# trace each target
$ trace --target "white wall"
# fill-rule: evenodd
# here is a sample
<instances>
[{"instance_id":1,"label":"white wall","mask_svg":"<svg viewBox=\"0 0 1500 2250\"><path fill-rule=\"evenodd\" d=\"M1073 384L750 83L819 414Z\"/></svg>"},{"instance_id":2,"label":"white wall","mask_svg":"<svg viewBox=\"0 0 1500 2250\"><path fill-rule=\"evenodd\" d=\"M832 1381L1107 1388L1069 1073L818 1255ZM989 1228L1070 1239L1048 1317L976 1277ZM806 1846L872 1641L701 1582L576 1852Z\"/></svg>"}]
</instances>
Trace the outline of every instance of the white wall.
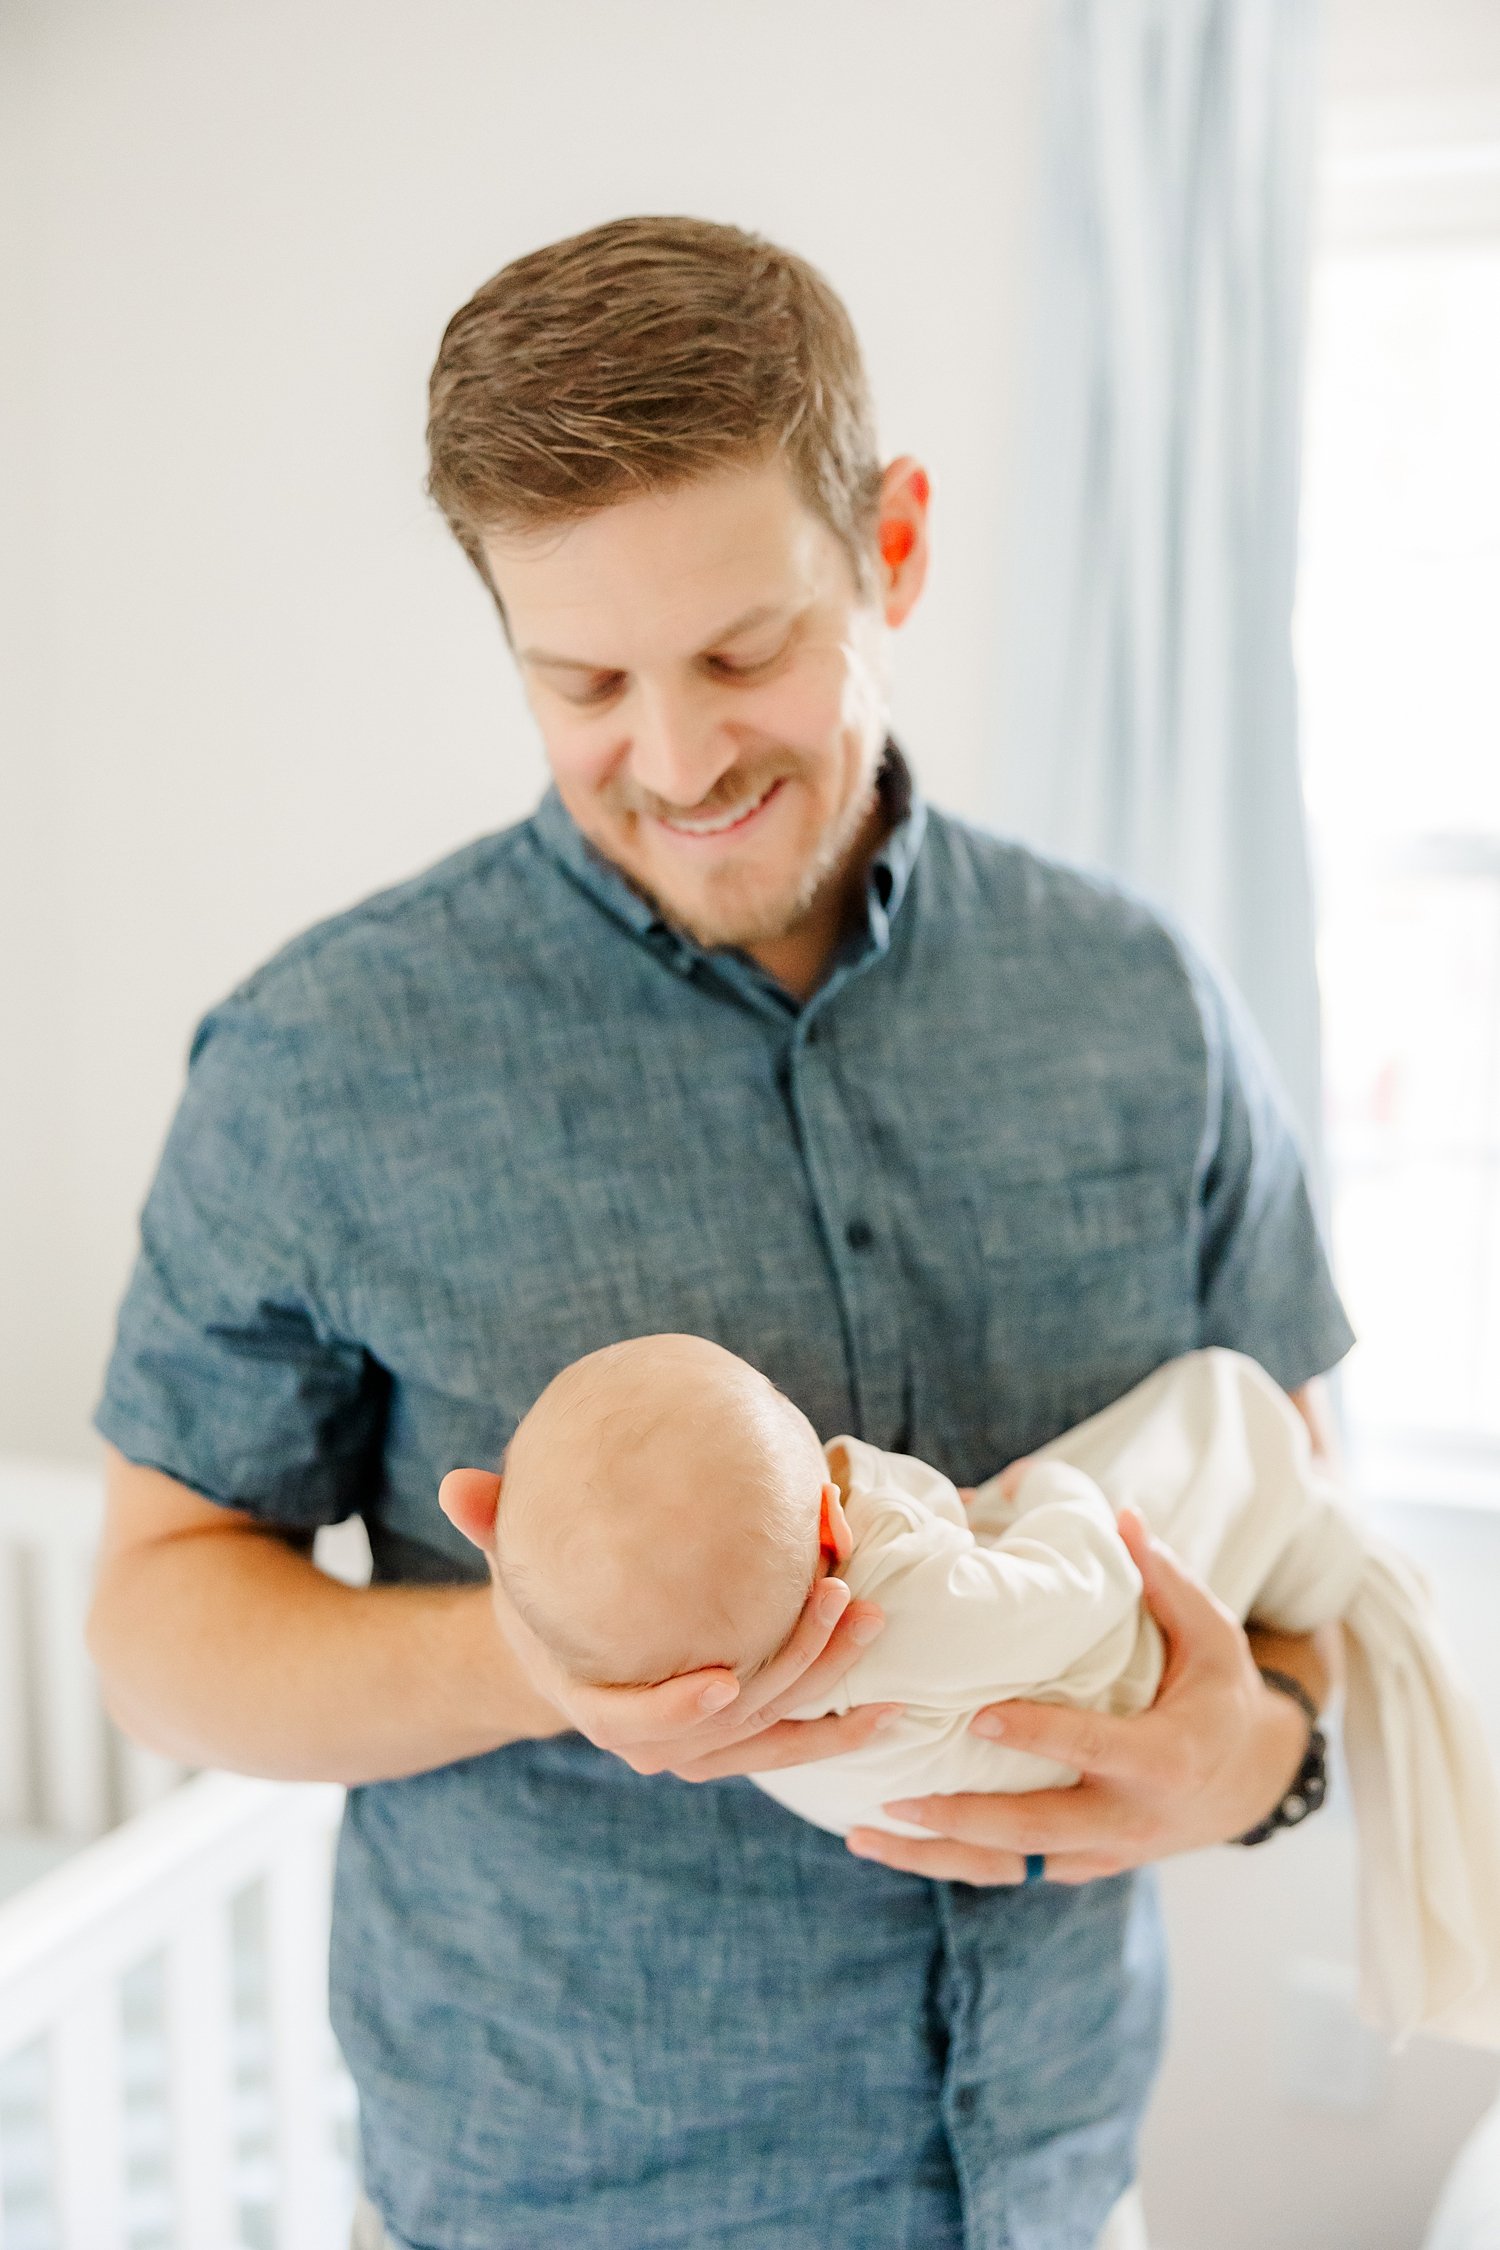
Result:
<instances>
[{"instance_id":1,"label":"white wall","mask_svg":"<svg viewBox=\"0 0 1500 2250\"><path fill-rule=\"evenodd\" d=\"M1344 126L1358 113L1367 129L1462 117L1482 127L1494 124L1500 88L1500 12L1491 0L1322 0L1327 34L1327 90Z\"/></svg>"},{"instance_id":2,"label":"white wall","mask_svg":"<svg viewBox=\"0 0 1500 2250\"><path fill-rule=\"evenodd\" d=\"M899 647L899 717L934 795L970 803L990 710L1008 336L1039 51L1040 0L916 10L901 0L629 0L323 0L236 7L197 0L14 0L0 15L0 476L15 495L0 513L0 1448L79 1455L142 1195L178 1088L190 1025L206 1004L298 927L530 808L542 769L487 599L421 495L426 376L446 317L498 265L545 240L630 210L690 210L760 228L811 255L847 297L871 359L887 451L919 451L933 468L938 555L928 599Z\"/></svg>"}]
</instances>

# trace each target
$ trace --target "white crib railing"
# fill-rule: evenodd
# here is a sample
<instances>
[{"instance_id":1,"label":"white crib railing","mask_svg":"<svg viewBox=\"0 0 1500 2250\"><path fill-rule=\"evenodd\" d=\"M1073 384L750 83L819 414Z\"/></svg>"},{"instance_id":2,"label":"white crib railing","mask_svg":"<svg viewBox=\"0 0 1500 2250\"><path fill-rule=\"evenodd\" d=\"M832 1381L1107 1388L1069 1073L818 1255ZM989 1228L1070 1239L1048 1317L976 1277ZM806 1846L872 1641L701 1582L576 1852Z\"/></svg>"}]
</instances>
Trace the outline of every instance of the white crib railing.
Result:
<instances>
[{"instance_id":1,"label":"white crib railing","mask_svg":"<svg viewBox=\"0 0 1500 2250\"><path fill-rule=\"evenodd\" d=\"M320 2250L344 2240L353 2192L354 2098L333 2046L325 2012L330 1842L342 1792L198 1775L131 1743L108 1721L83 1634L103 1506L99 1477L61 1466L0 1460L0 2250L238 2250L241 2245ZM356 1522L320 1534L315 1558L334 1575L358 1582L369 1570L362 1527Z\"/></svg>"},{"instance_id":2,"label":"white crib railing","mask_svg":"<svg viewBox=\"0 0 1500 2250\"><path fill-rule=\"evenodd\" d=\"M107 1719L84 1643L84 1624L102 1511L99 1477L52 1464L0 1461L0 1831L38 1833L79 1842L102 1834L120 1821L158 1801L184 1778L183 1768L129 1742Z\"/></svg>"},{"instance_id":3,"label":"white crib railing","mask_svg":"<svg viewBox=\"0 0 1500 2250\"><path fill-rule=\"evenodd\" d=\"M128 2250L146 2240L182 2250L235 2250L251 2240L282 2250L326 2250L346 2239L352 2198L352 2093L339 2070L327 2021L326 1969L330 1842L343 1792L331 1787L279 1785L217 1774L200 1776L0 1906L0 2250Z\"/></svg>"}]
</instances>

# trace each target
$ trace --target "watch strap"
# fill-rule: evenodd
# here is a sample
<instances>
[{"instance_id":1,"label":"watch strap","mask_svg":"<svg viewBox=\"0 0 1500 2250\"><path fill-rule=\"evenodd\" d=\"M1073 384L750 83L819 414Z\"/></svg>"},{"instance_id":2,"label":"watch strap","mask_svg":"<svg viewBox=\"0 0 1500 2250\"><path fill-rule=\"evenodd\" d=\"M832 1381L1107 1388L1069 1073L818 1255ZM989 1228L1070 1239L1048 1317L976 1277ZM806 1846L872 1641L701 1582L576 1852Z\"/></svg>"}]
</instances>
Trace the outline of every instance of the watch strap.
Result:
<instances>
[{"instance_id":1,"label":"watch strap","mask_svg":"<svg viewBox=\"0 0 1500 2250\"><path fill-rule=\"evenodd\" d=\"M1280 1829L1297 1825L1322 1806L1327 1792L1326 1743L1319 1721L1319 1712L1307 1690L1293 1676L1271 1667L1258 1667L1267 1684L1295 1700L1308 1719L1310 1729L1307 1750L1297 1772L1281 1800L1263 1820L1233 1841L1246 1846L1262 1843Z\"/></svg>"},{"instance_id":2,"label":"watch strap","mask_svg":"<svg viewBox=\"0 0 1500 2250\"><path fill-rule=\"evenodd\" d=\"M1300 1705L1312 1728L1318 1728L1320 1714L1311 1696L1303 1684L1292 1675L1273 1667L1263 1666L1258 1668L1261 1676L1267 1684L1288 1695Z\"/></svg>"}]
</instances>

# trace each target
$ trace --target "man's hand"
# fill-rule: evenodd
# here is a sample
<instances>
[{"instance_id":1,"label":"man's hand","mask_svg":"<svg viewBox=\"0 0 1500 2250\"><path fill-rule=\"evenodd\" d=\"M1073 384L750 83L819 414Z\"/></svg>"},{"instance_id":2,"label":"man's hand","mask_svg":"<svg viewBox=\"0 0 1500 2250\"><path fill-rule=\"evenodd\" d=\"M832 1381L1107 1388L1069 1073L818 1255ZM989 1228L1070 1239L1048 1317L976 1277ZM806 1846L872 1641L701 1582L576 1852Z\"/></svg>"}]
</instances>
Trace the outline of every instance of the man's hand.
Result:
<instances>
[{"instance_id":1,"label":"man's hand","mask_svg":"<svg viewBox=\"0 0 1500 2250\"><path fill-rule=\"evenodd\" d=\"M1289 1697L1265 1686L1255 1667L1246 1633L1232 1613L1188 1573L1130 1510L1120 1513L1120 1529L1142 1574L1146 1602L1166 1638L1166 1666L1152 1708L1128 1719L1053 1705L1003 1701L975 1715L972 1730L1079 1771L1076 1787L1017 1794L953 1794L890 1803L888 1813L934 1831L932 1842L869 1829L851 1831L847 1845L859 1855L932 1878L984 1885L1019 1883L1027 1855L1044 1854L1046 1880L1074 1885L1236 1837L1262 1819L1288 1787L1306 1747L1306 1719Z\"/></svg>"},{"instance_id":2,"label":"man's hand","mask_svg":"<svg viewBox=\"0 0 1500 2250\"><path fill-rule=\"evenodd\" d=\"M832 1576L814 1586L791 1637L769 1664L742 1690L732 1670L710 1667L642 1689L586 1686L572 1680L517 1612L496 1576L491 1588L501 1627L534 1687L555 1706L567 1724L644 1775L669 1772L684 1780L703 1781L800 1764L861 1746L900 1710L900 1705L863 1705L843 1715L796 1722L784 1713L819 1697L849 1669L884 1627L884 1613L873 1603L851 1604L848 1586Z\"/></svg>"}]
</instances>

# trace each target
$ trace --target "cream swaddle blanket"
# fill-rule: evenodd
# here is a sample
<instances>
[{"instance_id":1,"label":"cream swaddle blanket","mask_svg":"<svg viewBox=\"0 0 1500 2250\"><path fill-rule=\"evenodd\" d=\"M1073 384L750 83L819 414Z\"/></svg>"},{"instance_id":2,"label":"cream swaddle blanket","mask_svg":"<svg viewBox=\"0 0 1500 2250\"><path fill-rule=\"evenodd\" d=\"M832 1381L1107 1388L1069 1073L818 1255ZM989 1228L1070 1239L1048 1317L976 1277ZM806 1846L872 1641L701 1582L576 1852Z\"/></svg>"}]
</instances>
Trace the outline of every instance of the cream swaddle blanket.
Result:
<instances>
[{"instance_id":1,"label":"cream swaddle blanket","mask_svg":"<svg viewBox=\"0 0 1500 2250\"><path fill-rule=\"evenodd\" d=\"M1162 1637L1140 1600L1140 1579L1114 1524L1114 1511L1128 1504L1237 1615L1294 1633L1341 1619L1348 1656L1343 1735L1360 1841L1361 1994L1366 2013L1401 2038L1417 2027L1500 2047L1500 1798L1478 1715L1456 1675L1420 1572L1396 1549L1365 1530L1315 1461L1298 1411L1255 1362L1215 1348L1168 1363L1117 1402L1036 1452L1008 1502L991 1479L966 1512L953 1483L925 1464L841 1437L826 1448L831 1471L844 1488L855 1551L841 1574L856 1598L880 1602L888 1616L884 1634L805 1718L875 1700L905 1703L905 1715L863 1750L751 1778L791 1810L839 1834L856 1825L923 1833L881 1811L884 1800L919 1794L1027 1790L1073 1782L1074 1772L969 1733L968 1721L983 1704L1017 1697L1133 1714L1152 1702L1163 1664Z\"/></svg>"}]
</instances>

